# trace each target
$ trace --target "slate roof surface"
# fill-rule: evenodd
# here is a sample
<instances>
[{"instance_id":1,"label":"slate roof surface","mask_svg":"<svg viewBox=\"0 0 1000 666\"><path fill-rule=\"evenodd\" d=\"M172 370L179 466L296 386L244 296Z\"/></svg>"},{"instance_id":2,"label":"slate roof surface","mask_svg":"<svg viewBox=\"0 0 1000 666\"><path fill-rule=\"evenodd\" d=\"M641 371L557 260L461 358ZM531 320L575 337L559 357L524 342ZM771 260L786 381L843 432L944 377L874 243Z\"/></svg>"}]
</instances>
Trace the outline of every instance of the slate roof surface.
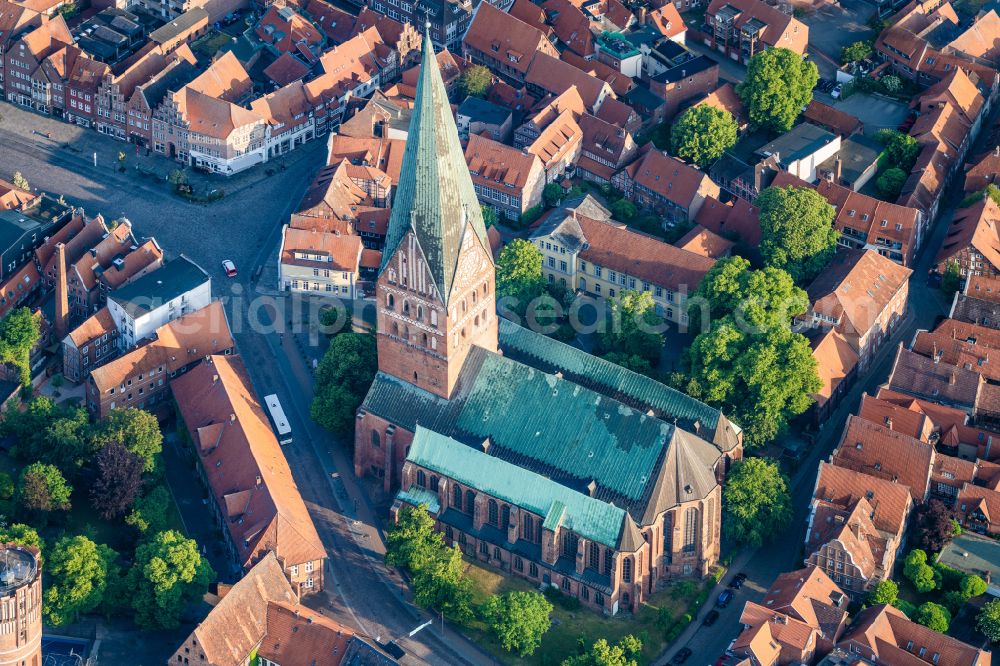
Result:
<instances>
[{"instance_id":1,"label":"slate roof surface","mask_svg":"<svg viewBox=\"0 0 1000 666\"><path fill-rule=\"evenodd\" d=\"M546 518L546 522L552 520L586 538L594 540L613 548L617 547L625 514L624 510L606 502L590 497L516 465L490 455L433 431L418 426L407 460L427 469L438 472L499 499L509 501Z\"/></svg>"},{"instance_id":2,"label":"slate roof surface","mask_svg":"<svg viewBox=\"0 0 1000 666\"><path fill-rule=\"evenodd\" d=\"M210 279L206 272L183 255L166 263L159 269L111 293L109 298L117 302L132 318L137 318L181 295Z\"/></svg>"},{"instance_id":3,"label":"slate roof surface","mask_svg":"<svg viewBox=\"0 0 1000 666\"><path fill-rule=\"evenodd\" d=\"M467 221L487 252L490 248L478 201L464 156L447 93L435 57L427 57L421 69L400 176L394 198L388 233L383 253L383 270L407 233L412 230L425 258L429 272L444 303L448 304L458 256ZM424 37L423 52L426 56L434 56L429 33Z\"/></svg>"}]
</instances>

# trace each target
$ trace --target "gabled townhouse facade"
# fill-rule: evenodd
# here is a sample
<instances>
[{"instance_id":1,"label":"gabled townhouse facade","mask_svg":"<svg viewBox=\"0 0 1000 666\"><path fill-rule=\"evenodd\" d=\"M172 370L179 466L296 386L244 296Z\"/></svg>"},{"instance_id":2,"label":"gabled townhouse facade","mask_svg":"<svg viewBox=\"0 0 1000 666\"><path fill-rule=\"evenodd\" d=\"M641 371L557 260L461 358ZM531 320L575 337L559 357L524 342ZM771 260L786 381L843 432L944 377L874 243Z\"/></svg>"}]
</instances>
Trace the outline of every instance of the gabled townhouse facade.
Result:
<instances>
[{"instance_id":1,"label":"gabled townhouse facade","mask_svg":"<svg viewBox=\"0 0 1000 666\"><path fill-rule=\"evenodd\" d=\"M478 135L470 135L465 152L465 156L476 193L481 204L489 206L505 219L518 221L526 211L542 202L542 191L546 183L545 170L539 157L526 149L518 149Z\"/></svg>"},{"instance_id":2,"label":"gabled townhouse facade","mask_svg":"<svg viewBox=\"0 0 1000 666\"><path fill-rule=\"evenodd\" d=\"M365 257L366 250L359 235L312 229L307 230L284 226L279 251L279 290L286 292L352 300L363 296L360 275L363 257L377 268L381 256L377 250Z\"/></svg>"},{"instance_id":3,"label":"gabled townhouse facade","mask_svg":"<svg viewBox=\"0 0 1000 666\"><path fill-rule=\"evenodd\" d=\"M1000 277L1000 232L997 227L1000 222L1000 207L989 196L985 196L979 201L966 208L957 210L936 258L937 270L943 274L952 266L957 267L962 280L977 276Z\"/></svg>"},{"instance_id":4,"label":"gabled townhouse facade","mask_svg":"<svg viewBox=\"0 0 1000 666\"><path fill-rule=\"evenodd\" d=\"M480 4L462 41L462 53L473 62L487 67L496 74L518 84L524 84L531 64L536 53L544 53L555 58L559 58L559 53L540 30L499 9L489 2Z\"/></svg>"},{"instance_id":5,"label":"gabled townhouse facade","mask_svg":"<svg viewBox=\"0 0 1000 666\"><path fill-rule=\"evenodd\" d=\"M54 81L42 67L43 62L53 54L73 44L73 39L63 17L59 15L34 29L23 33L5 49L3 54L4 84L5 99L10 102L46 113L51 113L53 96L62 97L64 81Z\"/></svg>"}]
</instances>

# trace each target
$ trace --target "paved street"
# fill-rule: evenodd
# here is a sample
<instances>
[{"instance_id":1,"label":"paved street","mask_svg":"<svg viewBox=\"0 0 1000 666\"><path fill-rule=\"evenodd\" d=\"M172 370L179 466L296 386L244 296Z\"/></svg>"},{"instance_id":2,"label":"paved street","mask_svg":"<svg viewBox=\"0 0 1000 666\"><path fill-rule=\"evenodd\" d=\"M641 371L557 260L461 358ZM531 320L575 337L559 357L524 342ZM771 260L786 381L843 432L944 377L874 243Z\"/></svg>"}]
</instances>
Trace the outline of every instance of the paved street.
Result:
<instances>
[{"instance_id":1,"label":"paved street","mask_svg":"<svg viewBox=\"0 0 1000 666\"><path fill-rule=\"evenodd\" d=\"M213 204L193 204L171 194L165 186L128 172L93 167L92 153L97 150L100 164L134 148L101 135L0 103L0 144L3 148L0 178L18 170L38 189L64 194L68 202L83 206L91 216L99 212L110 218L124 215L132 221L138 234L155 236L170 257L183 252L213 276L213 295L224 300L232 328L259 395L278 393L297 439L284 449L297 483L330 554L326 592L307 603L383 641L402 636L429 617L404 598L405 588L395 573L387 571L381 561L384 550L380 528L364 494L354 482L348 443L335 441L307 418L313 379L290 336L278 336L288 317L284 312L275 322L268 304L253 303L252 275L278 242L280 226L301 198L314 173L325 161L325 140L313 141L288 156L285 170L268 177L259 167L230 180L213 176L228 196ZM403 663L489 664L491 660L449 629L442 641L440 623L399 644L414 654ZM144 168L165 173L177 166L173 162L156 156L139 158ZM241 274L237 280L226 279L219 264L224 257L234 260ZM51 139L31 134L31 129L51 134ZM60 147L71 142L77 151Z\"/></svg>"}]
</instances>

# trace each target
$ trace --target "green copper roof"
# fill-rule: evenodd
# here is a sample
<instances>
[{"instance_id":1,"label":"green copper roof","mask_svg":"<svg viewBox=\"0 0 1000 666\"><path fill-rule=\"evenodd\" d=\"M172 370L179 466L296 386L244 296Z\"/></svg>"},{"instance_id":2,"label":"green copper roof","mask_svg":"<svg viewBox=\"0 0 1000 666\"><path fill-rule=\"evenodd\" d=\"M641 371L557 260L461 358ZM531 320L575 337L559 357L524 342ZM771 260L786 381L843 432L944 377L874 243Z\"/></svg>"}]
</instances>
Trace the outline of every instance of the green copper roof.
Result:
<instances>
[{"instance_id":1,"label":"green copper roof","mask_svg":"<svg viewBox=\"0 0 1000 666\"><path fill-rule=\"evenodd\" d=\"M438 494L414 485L405 491L400 490L397 494L397 499L404 501L414 506L418 506L422 504L427 505L429 513L432 515L438 514L440 510L440 504Z\"/></svg>"},{"instance_id":2,"label":"green copper roof","mask_svg":"<svg viewBox=\"0 0 1000 666\"><path fill-rule=\"evenodd\" d=\"M566 487L549 479L505 461L486 454L451 438L418 426L407 459L415 464L449 477L499 499L510 502L538 515L545 516L545 527L559 524L587 539L593 540L613 548L617 546L625 514L624 510Z\"/></svg>"},{"instance_id":3,"label":"green copper roof","mask_svg":"<svg viewBox=\"0 0 1000 666\"><path fill-rule=\"evenodd\" d=\"M465 402L455 424L455 436L472 441L492 437L489 453L523 467L528 467L567 485L581 489L592 480L599 486L595 497L632 505L642 502L673 430L673 426L574 383L476 347L467 360L470 372L478 365L475 380L468 389L461 387Z\"/></svg>"},{"instance_id":4,"label":"green copper roof","mask_svg":"<svg viewBox=\"0 0 1000 666\"><path fill-rule=\"evenodd\" d=\"M711 433L722 425L723 429L731 429L731 438L734 442L741 429L724 417L719 410L644 375L639 374L501 318L499 322L499 343L505 355L548 372L561 372L566 378L637 408L652 409L657 417L669 421L678 420L681 427L691 430L694 422L698 421L711 432L702 435L717 444L728 450L725 433Z\"/></svg>"},{"instance_id":5,"label":"green copper roof","mask_svg":"<svg viewBox=\"0 0 1000 666\"><path fill-rule=\"evenodd\" d=\"M423 57L399 180L396 188L383 256L382 269L386 267L407 232L413 231L425 258L432 278L441 298L448 303L462 239L468 222L484 248L488 250L489 246L479 204L459 140L450 104L429 36L424 34Z\"/></svg>"}]
</instances>

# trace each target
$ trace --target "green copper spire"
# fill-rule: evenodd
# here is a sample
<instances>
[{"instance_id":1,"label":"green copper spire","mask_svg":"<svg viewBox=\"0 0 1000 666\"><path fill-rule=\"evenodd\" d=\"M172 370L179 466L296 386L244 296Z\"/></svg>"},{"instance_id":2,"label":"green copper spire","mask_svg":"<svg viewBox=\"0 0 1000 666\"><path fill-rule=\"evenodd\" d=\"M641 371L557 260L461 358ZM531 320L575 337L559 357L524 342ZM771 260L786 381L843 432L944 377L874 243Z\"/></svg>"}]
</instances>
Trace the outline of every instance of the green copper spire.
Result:
<instances>
[{"instance_id":1,"label":"green copper spire","mask_svg":"<svg viewBox=\"0 0 1000 666\"><path fill-rule=\"evenodd\" d=\"M448 303L467 220L487 252L489 246L480 208L459 139L450 104L427 27L423 42L423 57L399 180L393 198L392 209L380 272L385 269L407 232L413 231L426 259L431 276L444 302Z\"/></svg>"}]
</instances>

